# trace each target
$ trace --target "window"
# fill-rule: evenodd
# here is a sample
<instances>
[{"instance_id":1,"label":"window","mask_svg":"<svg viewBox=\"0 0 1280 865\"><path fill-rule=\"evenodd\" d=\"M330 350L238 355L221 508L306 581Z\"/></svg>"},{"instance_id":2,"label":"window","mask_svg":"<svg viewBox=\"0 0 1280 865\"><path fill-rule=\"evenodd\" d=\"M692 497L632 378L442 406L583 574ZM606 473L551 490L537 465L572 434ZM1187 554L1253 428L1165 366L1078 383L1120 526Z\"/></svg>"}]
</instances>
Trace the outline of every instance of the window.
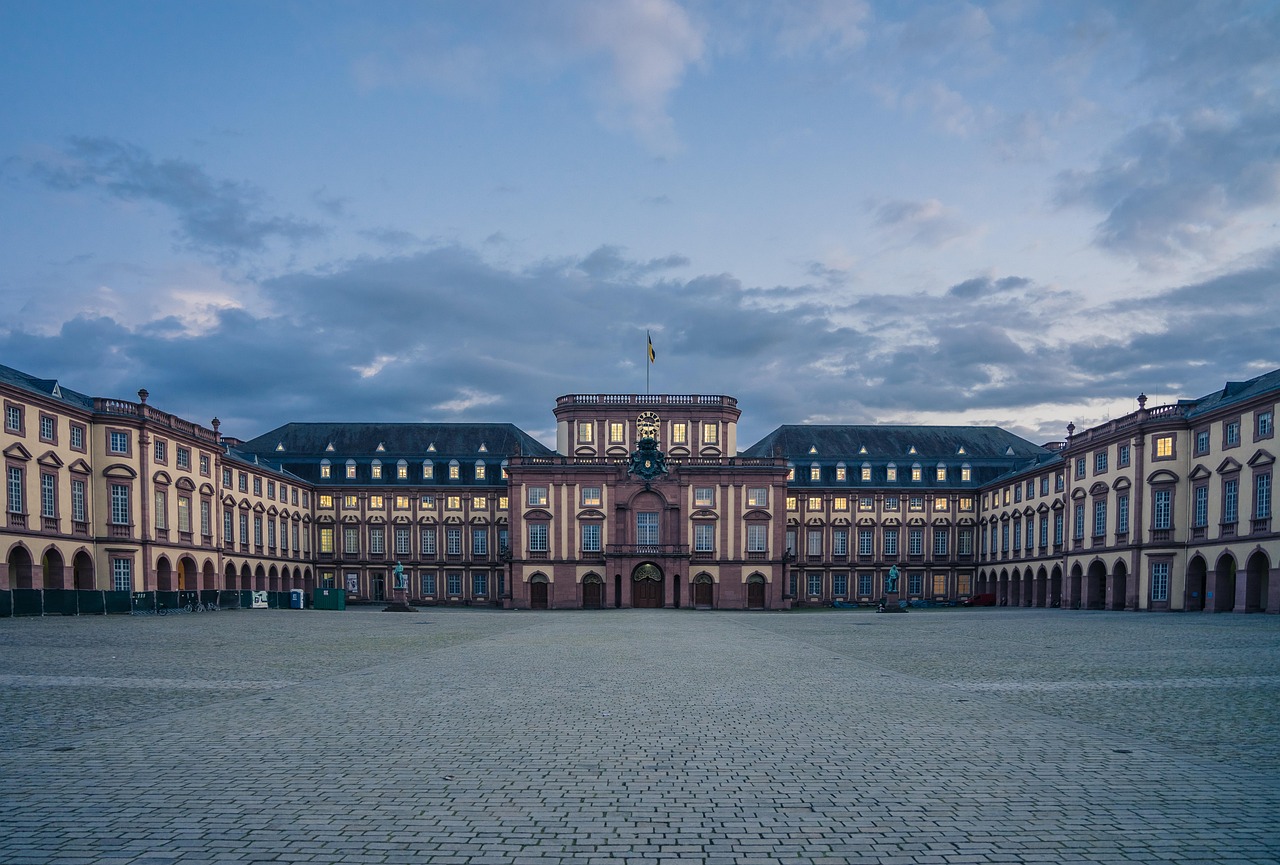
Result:
<instances>
[{"instance_id":1,"label":"window","mask_svg":"<svg viewBox=\"0 0 1280 865\"><path fill-rule=\"evenodd\" d=\"M1040 477L1040 496L1047 496L1049 492L1049 477L1047 475Z\"/></svg>"},{"instance_id":2,"label":"window","mask_svg":"<svg viewBox=\"0 0 1280 865\"><path fill-rule=\"evenodd\" d=\"M358 497L354 494L349 494L343 496L343 507L349 509L354 509L358 507Z\"/></svg>"},{"instance_id":3,"label":"window","mask_svg":"<svg viewBox=\"0 0 1280 865\"><path fill-rule=\"evenodd\" d=\"M430 494L423 494L420 498L420 506L425 509L434 509L435 505L435 496Z\"/></svg>"},{"instance_id":4,"label":"window","mask_svg":"<svg viewBox=\"0 0 1280 865\"><path fill-rule=\"evenodd\" d=\"M1271 438L1273 434L1273 410L1267 410L1256 413L1256 422L1255 439Z\"/></svg>"},{"instance_id":5,"label":"window","mask_svg":"<svg viewBox=\"0 0 1280 865\"><path fill-rule=\"evenodd\" d=\"M248 475L243 472L238 472L238 491L244 493L248 493Z\"/></svg>"},{"instance_id":6,"label":"window","mask_svg":"<svg viewBox=\"0 0 1280 865\"><path fill-rule=\"evenodd\" d=\"M239 513L239 532L240 542L242 550L247 551L249 546L249 516L246 512Z\"/></svg>"},{"instance_id":7,"label":"window","mask_svg":"<svg viewBox=\"0 0 1280 865\"><path fill-rule=\"evenodd\" d=\"M528 506L546 506L548 499L548 491L547 487L539 486L531 486L526 488L526 498Z\"/></svg>"},{"instance_id":8,"label":"window","mask_svg":"<svg viewBox=\"0 0 1280 865\"><path fill-rule=\"evenodd\" d=\"M767 525L756 523L752 523L747 525L747 551L753 553L765 553L767 550Z\"/></svg>"},{"instance_id":9,"label":"window","mask_svg":"<svg viewBox=\"0 0 1280 865\"><path fill-rule=\"evenodd\" d=\"M1077 503L1074 508L1073 538L1079 540L1083 539L1085 534L1085 515L1084 513L1085 507L1083 503Z\"/></svg>"},{"instance_id":10,"label":"window","mask_svg":"<svg viewBox=\"0 0 1280 865\"><path fill-rule=\"evenodd\" d=\"M945 529L934 529L934 538L933 555L936 557L946 557L948 554L949 532Z\"/></svg>"},{"instance_id":11,"label":"window","mask_svg":"<svg viewBox=\"0 0 1280 865\"><path fill-rule=\"evenodd\" d=\"M847 596L848 590L848 573L838 572L832 574L833 594L838 597L843 597Z\"/></svg>"},{"instance_id":12,"label":"window","mask_svg":"<svg viewBox=\"0 0 1280 865\"><path fill-rule=\"evenodd\" d=\"M908 500L908 511L924 511L924 500L923 496L911 496Z\"/></svg>"},{"instance_id":13,"label":"window","mask_svg":"<svg viewBox=\"0 0 1280 865\"><path fill-rule=\"evenodd\" d=\"M424 557L434 557L437 553L436 543L437 537L435 527L425 527L421 529L420 537L421 545L421 552Z\"/></svg>"},{"instance_id":14,"label":"window","mask_svg":"<svg viewBox=\"0 0 1280 865\"><path fill-rule=\"evenodd\" d=\"M1033 479L1028 479L1025 483L1025 496L1028 501L1034 497L1035 491Z\"/></svg>"},{"instance_id":15,"label":"window","mask_svg":"<svg viewBox=\"0 0 1280 865\"><path fill-rule=\"evenodd\" d=\"M1174 436L1170 434L1155 437L1155 459L1168 459L1174 456Z\"/></svg>"},{"instance_id":16,"label":"window","mask_svg":"<svg viewBox=\"0 0 1280 865\"><path fill-rule=\"evenodd\" d=\"M108 449L110 453L117 454L129 454L129 437L127 432L121 431L110 431Z\"/></svg>"},{"instance_id":17,"label":"window","mask_svg":"<svg viewBox=\"0 0 1280 865\"><path fill-rule=\"evenodd\" d=\"M895 495L889 495L884 498L883 510L895 512L899 510L899 497Z\"/></svg>"},{"instance_id":18,"label":"window","mask_svg":"<svg viewBox=\"0 0 1280 865\"><path fill-rule=\"evenodd\" d=\"M1240 445L1240 422L1239 419L1227 422L1224 426L1224 447L1234 447Z\"/></svg>"},{"instance_id":19,"label":"window","mask_svg":"<svg viewBox=\"0 0 1280 865\"><path fill-rule=\"evenodd\" d=\"M655 512L636 512L636 544L652 546L659 544L659 531L658 520L659 514Z\"/></svg>"},{"instance_id":20,"label":"window","mask_svg":"<svg viewBox=\"0 0 1280 865\"><path fill-rule=\"evenodd\" d=\"M178 532L189 533L192 531L191 514L191 500L189 496L183 495L179 495L177 501L178 523Z\"/></svg>"},{"instance_id":21,"label":"window","mask_svg":"<svg viewBox=\"0 0 1280 865\"><path fill-rule=\"evenodd\" d=\"M1202 484L1194 487L1193 498L1193 527L1202 528L1208 526L1208 489L1207 485Z\"/></svg>"},{"instance_id":22,"label":"window","mask_svg":"<svg viewBox=\"0 0 1280 865\"><path fill-rule=\"evenodd\" d=\"M698 507L710 507L714 506L715 500L713 487L699 487L694 489L694 505Z\"/></svg>"},{"instance_id":23,"label":"window","mask_svg":"<svg viewBox=\"0 0 1280 865\"><path fill-rule=\"evenodd\" d=\"M41 414L39 422L39 436L42 441L49 442L54 442L56 439L56 422L54 417L47 415Z\"/></svg>"},{"instance_id":24,"label":"window","mask_svg":"<svg viewBox=\"0 0 1280 865\"><path fill-rule=\"evenodd\" d=\"M1020 503L1022 500L1022 486L1018 484L1015 484L1012 489L1013 499L1014 503Z\"/></svg>"},{"instance_id":25,"label":"window","mask_svg":"<svg viewBox=\"0 0 1280 865\"><path fill-rule=\"evenodd\" d=\"M625 423L617 421L613 421L609 423L609 442L613 444L625 443Z\"/></svg>"},{"instance_id":26,"label":"window","mask_svg":"<svg viewBox=\"0 0 1280 865\"><path fill-rule=\"evenodd\" d=\"M872 591L873 574L869 573L858 573L858 593L862 596L870 596Z\"/></svg>"},{"instance_id":27,"label":"window","mask_svg":"<svg viewBox=\"0 0 1280 865\"><path fill-rule=\"evenodd\" d=\"M540 552L544 553L548 551L548 523L531 523L529 526L529 548L530 552Z\"/></svg>"},{"instance_id":28,"label":"window","mask_svg":"<svg viewBox=\"0 0 1280 865\"><path fill-rule=\"evenodd\" d=\"M395 510L410 510L410 497L407 495L396 495L394 498L394 506Z\"/></svg>"},{"instance_id":29,"label":"window","mask_svg":"<svg viewBox=\"0 0 1280 865\"><path fill-rule=\"evenodd\" d=\"M344 552L349 553L355 553L359 551L359 532L357 527L344 527Z\"/></svg>"},{"instance_id":30,"label":"window","mask_svg":"<svg viewBox=\"0 0 1280 865\"><path fill-rule=\"evenodd\" d=\"M348 479L355 479L357 476L357 467L354 460L347 460L345 467L345 477Z\"/></svg>"},{"instance_id":31,"label":"window","mask_svg":"<svg viewBox=\"0 0 1280 865\"><path fill-rule=\"evenodd\" d=\"M1064 517L1063 513L1059 511L1054 513L1054 544L1059 546L1063 543L1064 533Z\"/></svg>"},{"instance_id":32,"label":"window","mask_svg":"<svg viewBox=\"0 0 1280 865\"><path fill-rule=\"evenodd\" d=\"M807 588L809 597L817 597L821 595L822 579L822 572L807 572Z\"/></svg>"},{"instance_id":33,"label":"window","mask_svg":"<svg viewBox=\"0 0 1280 865\"><path fill-rule=\"evenodd\" d=\"M1160 530L1166 530L1171 528L1171 510L1172 490L1155 490L1153 496L1153 529Z\"/></svg>"},{"instance_id":34,"label":"window","mask_svg":"<svg viewBox=\"0 0 1280 865\"><path fill-rule=\"evenodd\" d=\"M5 410L5 419L6 431L19 434L23 434L23 411L21 407L12 405L6 405Z\"/></svg>"},{"instance_id":35,"label":"window","mask_svg":"<svg viewBox=\"0 0 1280 865\"><path fill-rule=\"evenodd\" d=\"M873 530L868 528L860 528L857 535L858 543L858 556L869 557L873 555L873 541L874 537Z\"/></svg>"},{"instance_id":36,"label":"window","mask_svg":"<svg viewBox=\"0 0 1280 865\"><path fill-rule=\"evenodd\" d=\"M908 592L912 595L918 595L922 594L923 586L923 574L918 572L908 574Z\"/></svg>"},{"instance_id":37,"label":"window","mask_svg":"<svg viewBox=\"0 0 1280 865\"><path fill-rule=\"evenodd\" d=\"M1064 477L1062 472L1056 473L1054 482L1055 486L1055 492L1063 492L1064 488ZM1128 452L1124 449L1128 446L1122 446L1121 449L1122 454ZM1122 460L1120 465L1127 465L1127 461Z\"/></svg>"},{"instance_id":38,"label":"window","mask_svg":"<svg viewBox=\"0 0 1280 865\"><path fill-rule=\"evenodd\" d=\"M446 578L447 593L451 596L460 596L462 592L462 574L459 572L448 572Z\"/></svg>"},{"instance_id":39,"label":"window","mask_svg":"<svg viewBox=\"0 0 1280 865\"><path fill-rule=\"evenodd\" d=\"M1094 518L1093 533L1094 537L1100 537L1105 536L1107 523L1107 503L1105 499L1099 499L1094 502Z\"/></svg>"},{"instance_id":40,"label":"window","mask_svg":"<svg viewBox=\"0 0 1280 865\"><path fill-rule=\"evenodd\" d=\"M190 470L191 466L191 452L189 448L179 446L176 450L176 467L180 469Z\"/></svg>"},{"instance_id":41,"label":"window","mask_svg":"<svg viewBox=\"0 0 1280 865\"><path fill-rule=\"evenodd\" d=\"M970 465L966 463L961 466L961 482L968 482L972 481L972 470Z\"/></svg>"},{"instance_id":42,"label":"window","mask_svg":"<svg viewBox=\"0 0 1280 865\"><path fill-rule=\"evenodd\" d=\"M85 429L81 424L72 423L70 426L70 445L73 450L83 451L85 448Z\"/></svg>"},{"instance_id":43,"label":"window","mask_svg":"<svg viewBox=\"0 0 1280 865\"><path fill-rule=\"evenodd\" d=\"M1223 488L1223 514L1222 523L1227 524L1235 524L1238 520L1238 479L1233 478L1224 481Z\"/></svg>"},{"instance_id":44,"label":"window","mask_svg":"<svg viewBox=\"0 0 1280 865\"><path fill-rule=\"evenodd\" d=\"M274 499L276 486L274 481L268 479L267 484L267 497L270 499Z\"/></svg>"},{"instance_id":45,"label":"window","mask_svg":"<svg viewBox=\"0 0 1280 865\"><path fill-rule=\"evenodd\" d=\"M886 528L883 535L884 553L885 557L896 557L898 554L898 548L899 530L896 528Z\"/></svg>"},{"instance_id":46,"label":"window","mask_svg":"<svg viewBox=\"0 0 1280 865\"><path fill-rule=\"evenodd\" d=\"M421 592L424 597L434 596L436 593L436 588L437 576L435 571L424 571L420 573Z\"/></svg>"},{"instance_id":47,"label":"window","mask_svg":"<svg viewBox=\"0 0 1280 865\"><path fill-rule=\"evenodd\" d=\"M509 508L509 498L505 495L498 496L498 503L497 508L501 511L507 511Z\"/></svg>"},{"instance_id":48,"label":"window","mask_svg":"<svg viewBox=\"0 0 1280 865\"><path fill-rule=\"evenodd\" d=\"M870 512L874 511L874 496L860 496L858 499L858 508L859 512Z\"/></svg>"},{"instance_id":49,"label":"window","mask_svg":"<svg viewBox=\"0 0 1280 865\"><path fill-rule=\"evenodd\" d=\"M946 512L949 508L949 502L947 498L942 496L935 497L933 504L933 508L935 512Z\"/></svg>"},{"instance_id":50,"label":"window","mask_svg":"<svg viewBox=\"0 0 1280 865\"><path fill-rule=\"evenodd\" d=\"M939 464L936 468L936 482L945 482L947 479L947 469L944 464Z\"/></svg>"},{"instance_id":51,"label":"window","mask_svg":"<svg viewBox=\"0 0 1280 865\"><path fill-rule=\"evenodd\" d=\"M958 533L957 553L961 556L971 556L973 552L973 529L969 528L961 528ZM1048 525L1042 521L1042 525Z\"/></svg>"},{"instance_id":52,"label":"window","mask_svg":"<svg viewBox=\"0 0 1280 865\"><path fill-rule=\"evenodd\" d=\"M133 586L132 579L132 561L128 559L118 558L112 558L112 569L113 587L115 591L132 591Z\"/></svg>"},{"instance_id":53,"label":"window","mask_svg":"<svg viewBox=\"0 0 1280 865\"><path fill-rule=\"evenodd\" d=\"M1080 479L1085 478L1087 470L1085 458L1081 457L1076 459L1075 464L1075 478Z\"/></svg>"},{"instance_id":54,"label":"window","mask_svg":"<svg viewBox=\"0 0 1280 865\"><path fill-rule=\"evenodd\" d=\"M920 482L922 479L922 466L918 463L914 463L911 468L911 480L914 482Z\"/></svg>"},{"instance_id":55,"label":"window","mask_svg":"<svg viewBox=\"0 0 1280 865\"><path fill-rule=\"evenodd\" d=\"M234 542L234 533L233 522L234 516L232 512L228 510L223 512L223 524L224 540L228 545Z\"/></svg>"},{"instance_id":56,"label":"window","mask_svg":"<svg viewBox=\"0 0 1280 865\"><path fill-rule=\"evenodd\" d=\"M1151 601L1167 601L1168 597L1170 566L1168 562L1153 562L1151 576Z\"/></svg>"},{"instance_id":57,"label":"window","mask_svg":"<svg viewBox=\"0 0 1280 865\"><path fill-rule=\"evenodd\" d=\"M57 516L56 503L56 480L53 475L41 473L41 516L47 518L53 518Z\"/></svg>"},{"instance_id":58,"label":"window","mask_svg":"<svg viewBox=\"0 0 1280 865\"><path fill-rule=\"evenodd\" d=\"M379 526L377 527L371 527L369 531L370 547L370 553L374 555L385 555L385 529Z\"/></svg>"},{"instance_id":59,"label":"window","mask_svg":"<svg viewBox=\"0 0 1280 865\"><path fill-rule=\"evenodd\" d=\"M332 509L334 501L332 494L325 494L321 493L318 498L318 506L322 509Z\"/></svg>"},{"instance_id":60,"label":"window","mask_svg":"<svg viewBox=\"0 0 1280 865\"><path fill-rule=\"evenodd\" d=\"M200 503L200 519L201 535L206 538L211 537L212 532L211 525L211 505L208 500L202 499Z\"/></svg>"},{"instance_id":61,"label":"window","mask_svg":"<svg viewBox=\"0 0 1280 865\"><path fill-rule=\"evenodd\" d=\"M269 548L274 548L276 544L276 521L272 518L269 517L266 522L267 534L267 543Z\"/></svg>"},{"instance_id":62,"label":"window","mask_svg":"<svg viewBox=\"0 0 1280 865\"><path fill-rule=\"evenodd\" d=\"M487 572L480 571L472 574L473 585L472 586L472 595L475 597L483 597L487 595L488 576Z\"/></svg>"},{"instance_id":63,"label":"window","mask_svg":"<svg viewBox=\"0 0 1280 865\"><path fill-rule=\"evenodd\" d=\"M695 523L694 528L694 552L709 553L714 550L714 533L715 525L712 523Z\"/></svg>"},{"instance_id":64,"label":"window","mask_svg":"<svg viewBox=\"0 0 1280 865\"><path fill-rule=\"evenodd\" d=\"M809 474L810 480L816 482L821 480L821 467L817 464L812 464L810 467Z\"/></svg>"},{"instance_id":65,"label":"window","mask_svg":"<svg viewBox=\"0 0 1280 865\"><path fill-rule=\"evenodd\" d=\"M897 468L895 464L891 463L886 468L886 478L887 482L897 482Z\"/></svg>"},{"instance_id":66,"label":"window","mask_svg":"<svg viewBox=\"0 0 1280 865\"><path fill-rule=\"evenodd\" d=\"M487 510L487 495L483 494L472 495L471 502L471 509L474 511L482 511Z\"/></svg>"},{"instance_id":67,"label":"window","mask_svg":"<svg viewBox=\"0 0 1280 865\"><path fill-rule=\"evenodd\" d=\"M461 495L448 495L445 504L447 510L461 510Z\"/></svg>"},{"instance_id":68,"label":"window","mask_svg":"<svg viewBox=\"0 0 1280 865\"><path fill-rule=\"evenodd\" d=\"M1022 523L1021 519L1015 517L1012 522L1012 549L1015 554L1020 550L1022 546L1021 539Z\"/></svg>"},{"instance_id":69,"label":"window","mask_svg":"<svg viewBox=\"0 0 1280 865\"><path fill-rule=\"evenodd\" d=\"M718 424L714 422L704 422L702 426L702 441L703 445L716 445L718 442Z\"/></svg>"},{"instance_id":70,"label":"window","mask_svg":"<svg viewBox=\"0 0 1280 865\"><path fill-rule=\"evenodd\" d=\"M71 483L71 498L72 520L76 522L87 522L86 497L86 482L83 480L73 479Z\"/></svg>"},{"instance_id":71,"label":"window","mask_svg":"<svg viewBox=\"0 0 1280 865\"><path fill-rule=\"evenodd\" d=\"M253 494L257 496L262 496L262 479L256 475L253 479Z\"/></svg>"},{"instance_id":72,"label":"window","mask_svg":"<svg viewBox=\"0 0 1280 865\"><path fill-rule=\"evenodd\" d=\"M407 462L402 459L397 462L397 480L408 480L408 469Z\"/></svg>"},{"instance_id":73,"label":"window","mask_svg":"<svg viewBox=\"0 0 1280 865\"><path fill-rule=\"evenodd\" d=\"M120 526L129 525L131 518L130 495L130 486L123 484L110 484L111 523Z\"/></svg>"},{"instance_id":74,"label":"window","mask_svg":"<svg viewBox=\"0 0 1280 865\"><path fill-rule=\"evenodd\" d=\"M747 505L751 507L767 507L768 503L768 489L764 487L755 487L753 488L748 488L747 495Z\"/></svg>"},{"instance_id":75,"label":"window","mask_svg":"<svg viewBox=\"0 0 1280 865\"><path fill-rule=\"evenodd\" d=\"M462 552L462 532L461 528L455 527L447 527L445 531L446 533L446 554L450 556L460 556Z\"/></svg>"},{"instance_id":76,"label":"window","mask_svg":"<svg viewBox=\"0 0 1280 865\"><path fill-rule=\"evenodd\" d=\"M974 498L971 496L961 496L958 500L958 510L962 512L970 512L974 511Z\"/></svg>"},{"instance_id":77,"label":"window","mask_svg":"<svg viewBox=\"0 0 1280 865\"><path fill-rule=\"evenodd\" d=\"M1006 522L1003 522L1001 528L1001 551L1006 554L1009 550L1010 523Z\"/></svg>"},{"instance_id":78,"label":"window","mask_svg":"<svg viewBox=\"0 0 1280 865\"><path fill-rule=\"evenodd\" d=\"M594 440L594 424L590 422L579 422L577 426L578 436L578 442L582 444L591 444Z\"/></svg>"},{"instance_id":79,"label":"window","mask_svg":"<svg viewBox=\"0 0 1280 865\"><path fill-rule=\"evenodd\" d=\"M809 530L807 534L807 555L814 558L822 556L822 546L823 534L821 530Z\"/></svg>"},{"instance_id":80,"label":"window","mask_svg":"<svg viewBox=\"0 0 1280 865\"><path fill-rule=\"evenodd\" d=\"M422 464L422 478L425 480L433 479L434 475L434 463L430 460L424 460Z\"/></svg>"},{"instance_id":81,"label":"window","mask_svg":"<svg viewBox=\"0 0 1280 865\"><path fill-rule=\"evenodd\" d=\"M1208 454L1210 447L1210 434L1208 429L1202 429L1195 432L1195 452L1196 456Z\"/></svg>"},{"instance_id":82,"label":"window","mask_svg":"<svg viewBox=\"0 0 1280 865\"><path fill-rule=\"evenodd\" d=\"M476 461L474 468L476 481L486 480L486 464L482 461Z\"/></svg>"},{"instance_id":83,"label":"window","mask_svg":"<svg viewBox=\"0 0 1280 865\"><path fill-rule=\"evenodd\" d=\"M809 496L807 499L807 509L811 511L821 511L823 506L821 496Z\"/></svg>"},{"instance_id":84,"label":"window","mask_svg":"<svg viewBox=\"0 0 1280 865\"><path fill-rule=\"evenodd\" d=\"M320 468L320 477L323 479L327 479L331 477L331 464L329 460L326 459L321 461Z\"/></svg>"},{"instance_id":85,"label":"window","mask_svg":"<svg viewBox=\"0 0 1280 865\"><path fill-rule=\"evenodd\" d=\"M683 422L673 422L671 425L671 436L673 445L687 445L688 441L688 430L687 423Z\"/></svg>"},{"instance_id":86,"label":"window","mask_svg":"<svg viewBox=\"0 0 1280 865\"><path fill-rule=\"evenodd\" d=\"M581 548L583 552L596 553L601 552L601 524L597 523L583 523L580 530L581 538Z\"/></svg>"},{"instance_id":87,"label":"window","mask_svg":"<svg viewBox=\"0 0 1280 865\"><path fill-rule=\"evenodd\" d=\"M836 465L835 474L835 478L837 482L843 482L847 481L847 467L843 462Z\"/></svg>"},{"instance_id":88,"label":"window","mask_svg":"<svg viewBox=\"0 0 1280 865\"><path fill-rule=\"evenodd\" d=\"M1119 535L1127 535L1129 531L1129 495L1126 493L1117 495L1117 522L1116 533Z\"/></svg>"},{"instance_id":89,"label":"window","mask_svg":"<svg viewBox=\"0 0 1280 865\"><path fill-rule=\"evenodd\" d=\"M914 556L923 555L923 530L918 528L913 528L908 530L908 554Z\"/></svg>"},{"instance_id":90,"label":"window","mask_svg":"<svg viewBox=\"0 0 1280 865\"><path fill-rule=\"evenodd\" d=\"M1095 467L1094 465L1094 473L1099 474L1107 472L1108 468L1108 451L1099 451L1094 454Z\"/></svg>"},{"instance_id":91,"label":"window","mask_svg":"<svg viewBox=\"0 0 1280 865\"><path fill-rule=\"evenodd\" d=\"M581 487L581 504L585 507L597 507L601 506L602 500L601 487Z\"/></svg>"},{"instance_id":92,"label":"window","mask_svg":"<svg viewBox=\"0 0 1280 865\"><path fill-rule=\"evenodd\" d=\"M832 509L838 511L847 511L849 508L849 500L847 496L842 496L838 495L833 497Z\"/></svg>"},{"instance_id":93,"label":"window","mask_svg":"<svg viewBox=\"0 0 1280 865\"><path fill-rule=\"evenodd\" d=\"M832 533L832 550L834 556L841 557L846 557L848 554L848 531L845 529L834 529Z\"/></svg>"},{"instance_id":94,"label":"window","mask_svg":"<svg viewBox=\"0 0 1280 865\"><path fill-rule=\"evenodd\" d=\"M488 530L484 528L473 528L472 533L472 553L473 557L480 558L487 557L488 553Z\"/></svg>"},{"instance_id":95,"label":"window","mask_svg":"<svg viewBox=\"0 0 1280 865\"><path fill-rule=\"evenodd\" d=\"M1271 500L1271 474L1268 472L1255 475L1254 479L1255 485L1254 506L1253 519L1266 519L1270 518Z\"/></svg>"},{"instance_id":96,"label":"window","mask_svg":"<svg viewBox=\"0 0 1280 865\"><path fill-rule=\"evenodd\" d=\"M263 547L263 518L260 516L254 516L254 545L257 547Z\"/></svg>"},{"instance_id":97,"label":"window","mask_svg":"<svg viewBox=\"0 0 1280 865\"><path fill-rule=\"evenodd\" d=\"M793 495L786 497L786 511L794 511L798 510L798 497Z\"/></svg>"},{"instance_id":98,"label":"window","mask_svg":"<svg viewBox=\"0 0 1280 865\"><path fill-rule=\"evenodd\" d=\"M333 554L334 550L334 529L331 527L321 527L319 534L319 551L323 554Z\"/></svg>"}]
</instances>

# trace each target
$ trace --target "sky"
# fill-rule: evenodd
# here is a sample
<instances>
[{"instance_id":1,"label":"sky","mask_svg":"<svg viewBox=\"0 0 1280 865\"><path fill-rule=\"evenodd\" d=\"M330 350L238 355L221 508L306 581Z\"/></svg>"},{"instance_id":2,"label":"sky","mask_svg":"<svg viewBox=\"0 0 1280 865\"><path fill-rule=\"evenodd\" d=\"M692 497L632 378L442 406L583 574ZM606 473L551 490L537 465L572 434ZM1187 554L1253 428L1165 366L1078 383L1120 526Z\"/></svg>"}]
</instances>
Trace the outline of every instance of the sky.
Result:
<instances>
[{"instance_id":1,"label":"sky","mask_svg":"<svg viewBox=\"0 0 1280 865\"><path fill-rule=\"evenodd\" d=\"M246 439L291 421L508 421L553 444L555 397L581 393L703 393L738 397L742 448L784 423L997 424L1041 443L1134 410L1140 391L1155 405L1200 395L1280 366L1280 2L864 2L860 0L530 0L446 2L80 2L0 0L0 362L92 395L129 398L145 387L154 406Z\"/></svg>"}]
</instances>

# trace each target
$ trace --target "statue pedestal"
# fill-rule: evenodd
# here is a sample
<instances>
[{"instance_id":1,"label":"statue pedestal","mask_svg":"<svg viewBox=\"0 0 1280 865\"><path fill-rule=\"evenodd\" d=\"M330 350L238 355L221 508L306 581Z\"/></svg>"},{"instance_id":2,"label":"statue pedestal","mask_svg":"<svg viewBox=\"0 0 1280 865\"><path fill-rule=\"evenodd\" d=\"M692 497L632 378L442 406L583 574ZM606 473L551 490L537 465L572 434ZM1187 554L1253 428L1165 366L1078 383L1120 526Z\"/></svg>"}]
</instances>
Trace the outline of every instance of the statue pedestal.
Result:
<instances>
[{"instance_id":1,"label":"statue pedestal","mask_svg":"<svg viewBox=\"0 0 1280 865\"><path fill-rule=\"evenodd\" d=\"M907 608L900 606L900 594L897 592L891 592L886 594L883 602L883 607L878 609L878 612L891 613L903 613L907 612Z\"/></svg>"},{"instance_id":2,"label":"statue pedestal","mask_svg":"<svg viewBox=\"0 0 1280 865\"><path fill-rule=\"evenodd\" d=\"M407 601L407 590L394 590L392 598L384 609L383 612L417 612L416 608L409 605Z\"/></svg>"}]
</instances>

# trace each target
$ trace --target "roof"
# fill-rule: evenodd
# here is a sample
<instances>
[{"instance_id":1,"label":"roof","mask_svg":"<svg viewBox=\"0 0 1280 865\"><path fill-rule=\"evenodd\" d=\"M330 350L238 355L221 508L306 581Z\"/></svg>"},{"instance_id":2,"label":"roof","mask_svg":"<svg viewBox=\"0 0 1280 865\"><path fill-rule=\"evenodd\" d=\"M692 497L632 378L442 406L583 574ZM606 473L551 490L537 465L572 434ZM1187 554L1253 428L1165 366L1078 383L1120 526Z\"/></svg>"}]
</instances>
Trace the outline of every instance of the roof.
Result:
<instances>
[{"instance_id":1,"label":"roof","mask_svg":"<svg viewBox=\"0 0 1280 865\"><path fill-rule=\"evenodd\" d=\"M986 426L861 425L783 425L744 451L743 456L766 457L775 455L775 451L794 462L828 462L840 460L850 463L959 462L989 459L1032 458L1049 451L999 427Z\"/></svg>"},{"instance_id":2,"label":"roof","mask_svg":"<svg viewBox=\"0 0 1280 865\"><path fill-rule=\"evenodd\" d=\"M512 424L507 423L289 423L244 442L238 449L243 452L264 455L287 462L293 457L336 458L363 457L385 459L411 458L422 459L459 458L476 459L488 454L500 458L519 453L526 455L551 455L551 450Z\"/></svg>"},{"instance_id":3,"label":"roof","mask_svg":"<svg viewBox=\"0 0 1280 865\"><path fill-rule=\"evenodd\" d=\"M48 397L53 398L86 410L93 410L94 402L92 397L59 385L56 379L41 379L0 364L0 381L7 384Z\"/></svg>"},{"instance_id":4,"label":"roof","mask_svg":"<svg viewBox=\"0 0 1280 865\"><path fill-rule=\"evenodd\" d=\"M1222 389L1190 402L1185 417L1190 418L1221 409L1233 404L1247 401L1270 392L1280 391L1280 368L1242 382L1227 382Z\"/></svg>"}]
</instances>

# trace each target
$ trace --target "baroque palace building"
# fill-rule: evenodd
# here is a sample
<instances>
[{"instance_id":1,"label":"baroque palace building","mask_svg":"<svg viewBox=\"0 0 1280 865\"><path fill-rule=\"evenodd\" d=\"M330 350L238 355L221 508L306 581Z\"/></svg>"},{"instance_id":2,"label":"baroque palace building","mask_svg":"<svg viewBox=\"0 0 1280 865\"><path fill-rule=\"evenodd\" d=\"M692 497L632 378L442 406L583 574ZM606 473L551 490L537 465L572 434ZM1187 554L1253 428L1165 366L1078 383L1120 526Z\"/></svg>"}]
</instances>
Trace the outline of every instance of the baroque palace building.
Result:
<instances>
[{"instance_id":1,"label":"baroque palace building","mask_svg":"<svg viewBox=\"0 0 1280 865\"><path fill-rule=\"evenodd\" d=\"M800 605L877 602L895 566L903 598L947 602L979 597L1004 605L1079 609L1280 612L1280 538L1272 529L1275 404L1280 393L1280 369L1198 398L1138 411L1042 446L990 426L783 425L749 447L739 448L737 400L721 395L569 394L555 400L556 449L504 423L290 423L246 441L154 408L141 390L136 401L89 396L0 365L7 510L0 534L0 615L124 612L138 604L264 592L281 607L292 590L338 590L351 601L469 604L536 609L639 607L784 609Z\"/></svg>"}]
</instances>

